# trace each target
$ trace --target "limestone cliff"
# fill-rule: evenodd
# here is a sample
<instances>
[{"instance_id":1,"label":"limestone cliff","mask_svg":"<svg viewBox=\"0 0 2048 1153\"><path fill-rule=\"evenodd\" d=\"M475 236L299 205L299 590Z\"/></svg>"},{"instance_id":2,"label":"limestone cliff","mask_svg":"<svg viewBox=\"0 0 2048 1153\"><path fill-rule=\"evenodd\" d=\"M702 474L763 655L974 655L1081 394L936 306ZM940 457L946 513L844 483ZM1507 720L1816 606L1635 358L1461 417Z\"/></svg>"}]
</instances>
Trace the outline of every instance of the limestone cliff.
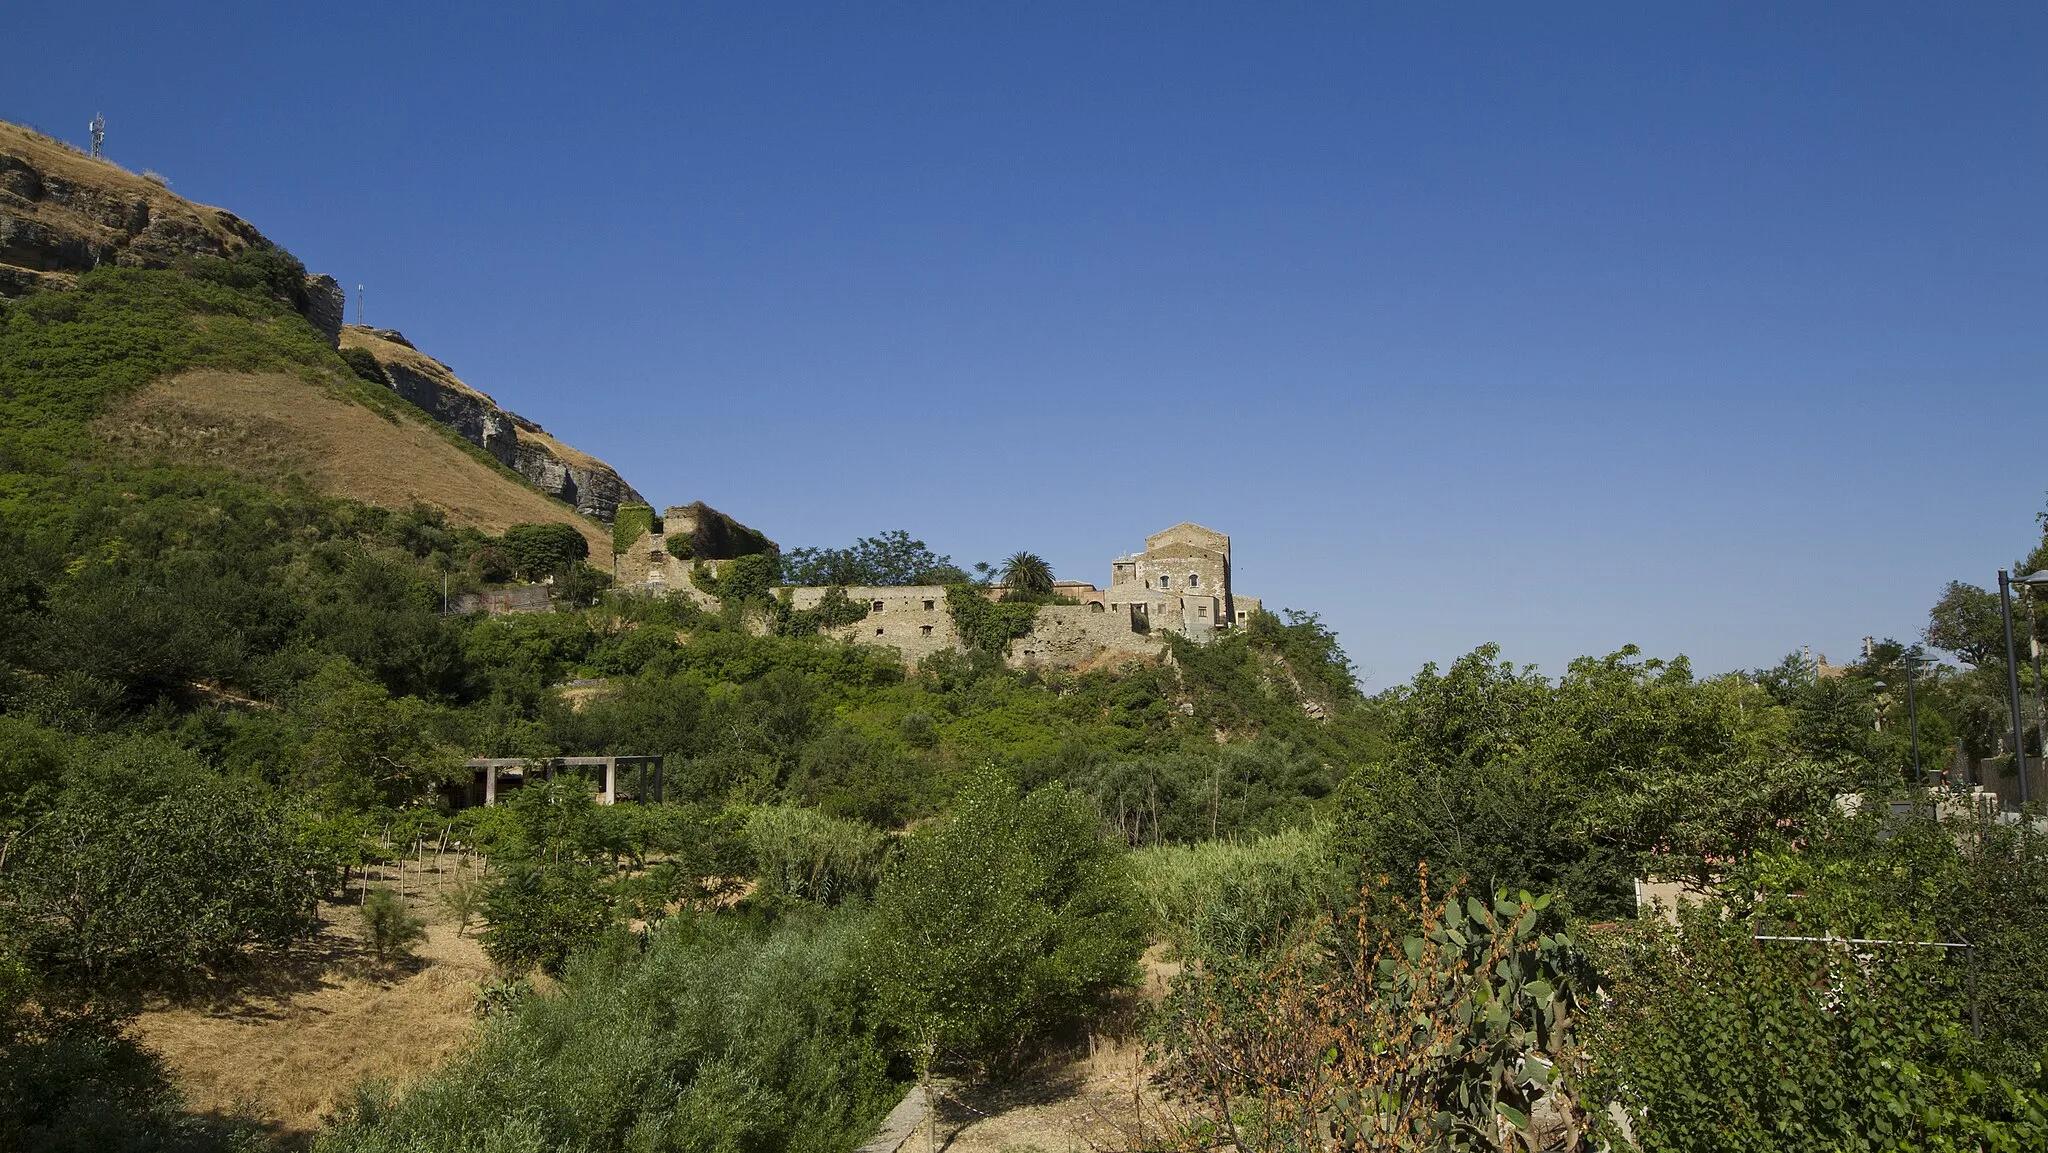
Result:
<instances>
[{"instance_id":1,"label":"limestone cliff","mask_svg":"<svg viewBox=\"0 0 2048 1153\"><path fill-rule=\"evenodd\" d=\"M502 409L486 394L461 381L446 365L424 354L396 331L347 325L340 329L340 347L368 351L394 391L519 473L540 490L571 504L580 512L611 522L620 504L646 502L606 463L559 442L533 421Z\"/></svg>"},{"instance_id":2,"label":"limestone cliff","mask_svg":"<svg viewBox=\"0 0 2048 1153\"><path fill-rule=\"evenodd\" d=\"M78 274L105 264L136 267L166 267L188 256L231 257L247 249L275 247L258 230L232 213L184 200L159 180L133 174L108 161L85 156L63 143L19 126L0 122L0 297L17 297L41 290L70 288ZM333 341L338 335L344 301L340 285L330 276L307 276L301 311Z\"/></svg>"}]
</instances>

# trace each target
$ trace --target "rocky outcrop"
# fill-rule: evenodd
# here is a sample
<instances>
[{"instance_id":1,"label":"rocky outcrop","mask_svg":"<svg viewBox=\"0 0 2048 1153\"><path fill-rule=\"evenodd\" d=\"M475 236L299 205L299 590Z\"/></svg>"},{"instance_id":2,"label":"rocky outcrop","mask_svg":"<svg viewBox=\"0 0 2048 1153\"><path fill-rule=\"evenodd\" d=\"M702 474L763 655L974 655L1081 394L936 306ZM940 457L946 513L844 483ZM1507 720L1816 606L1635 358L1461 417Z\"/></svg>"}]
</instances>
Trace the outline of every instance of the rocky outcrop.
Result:
<instances>
[{"instance_id":1,"label":"rocky outcrop","mask_svg":"<svg viewBox=\"0 0 2048 1153\"><path fill-rule=\"evenodd\" d=\"M345 321L346 295L341 285L329 274L308 275L305 279L306 305L303 314L311 324L327 337L330 344L338 346L341 329Z\"/></svg>"},{"instance_id":2,"label":"rocky outcrop","mask_svg":"<svg viewBox=\"0 0 2048 1153\"><path fill-rule=\"evenodd\" d=\"M172 194L163 182L134 174L104 160L84 156L60 142L15 125L0 123L0 296L14 297L71 287L77 275L106 264L157 269L194 256L230 257L249 249L275 247L257 229L231 212L199 205ZM308 277L304 315L332 340L338 337L345 297L331 276Z\"/></svg>"},{"instance_id":3,"label":"rocky outcrop","mask_svg":"<svg viewBox=\"0 0 2048 1153\"><path fill-rule=\"evenodd\" d=\"M591 516L610 522L621 503L646 503L609 465L557 441L538 424L502 409L486 394L461 381L447 366L420 352L397 331L343 325L340 338L341 347L368 350L395 392L523 476L531 485Z\"/></svg>"}]
</instances>

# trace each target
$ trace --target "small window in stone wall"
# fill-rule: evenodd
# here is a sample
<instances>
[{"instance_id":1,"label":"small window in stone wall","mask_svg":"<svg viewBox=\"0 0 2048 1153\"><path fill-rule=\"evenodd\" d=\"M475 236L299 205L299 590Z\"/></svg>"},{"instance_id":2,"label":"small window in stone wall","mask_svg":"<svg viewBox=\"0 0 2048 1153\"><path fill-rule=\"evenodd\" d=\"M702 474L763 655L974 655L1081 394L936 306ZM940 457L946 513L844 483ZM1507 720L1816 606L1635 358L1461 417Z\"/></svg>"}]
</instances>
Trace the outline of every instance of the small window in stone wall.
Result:
<instances>
[{"instance_id":1,"label":"small window in stone wall","mask_svg":"<svg viewBox=\"0 0 2048 1153\"><path fill-rule=\"evenodd\" d=\"M923 610L929 612L935 610L935 601L932 599L925 599L923 602Z\"/></svg>"},{"instance_id":2,"label":"small window in stone wall","mask_svg":"<svg viewBox=\"0 0 2048 1153\"><path fill-rule=\"evenodd\" d=\"M920 634L925 637L930 637L933 633L933 626L929 625L924 625L920 627Z\"/></svg>"},{"instance_id":3,"label":"small window in stone wall","mask_svg":"<svg viewBox=\"0 0 2048 1153\"><path fill-rule=\"evenodd\" d=\"M872 611L877 612L882 612L885 608L885 602L879 599L872 602Z\"/></svg>"},{"instance_id":4,"label":"small window in stone wall","mask_svg":"<svg viewBox=\"0 0 2048 1153\"><path fill-rule=\"evenodd\" d=\"M884 629L881 627L877 627L875 631L875 636L880 636L884 635Z\"/></svg>"},{"instance_id":5,"label":"small window in stone wall","mask_svg":"<svg viewBox=\"0 0 2048 1153\"><path fill-rule=\"evenodd\" d=\"M1187 587L1193 588L1199 586L1199 578L1198 574L1191 574L1188 578Z\"/></svg>"},{"instance_id":6,"label":"small window in stone wall","mask_svg":"<svg viewBox=\"0 0 2048 1153\"><path fill-rule=\"evenodd\" d=\"M1209 616L1209 607L1206 605L1200 605L1198 608L1198 615L1205 618Z\"/></svg>"}]
</instances>

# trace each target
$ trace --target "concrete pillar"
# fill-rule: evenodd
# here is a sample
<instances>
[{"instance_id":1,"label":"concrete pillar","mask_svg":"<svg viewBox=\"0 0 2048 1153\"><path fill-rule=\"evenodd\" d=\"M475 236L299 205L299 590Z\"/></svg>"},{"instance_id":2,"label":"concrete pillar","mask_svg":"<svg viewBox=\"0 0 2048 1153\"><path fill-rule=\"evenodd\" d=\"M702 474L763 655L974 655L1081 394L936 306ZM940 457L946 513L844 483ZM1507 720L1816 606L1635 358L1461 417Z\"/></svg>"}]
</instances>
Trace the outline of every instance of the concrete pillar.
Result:
<instances>
[{"instance_id":1,"label":"concrete pillar","mask_svg":"<svg viewBox=\"0 0 2048 1153\"><path fill-rule=\"evenodd\" d=\"M495 792L498 773L497 765L487 765L485 769L485 782L484 805L489 806L495 804Z\"/></svg>"}]
</instances>

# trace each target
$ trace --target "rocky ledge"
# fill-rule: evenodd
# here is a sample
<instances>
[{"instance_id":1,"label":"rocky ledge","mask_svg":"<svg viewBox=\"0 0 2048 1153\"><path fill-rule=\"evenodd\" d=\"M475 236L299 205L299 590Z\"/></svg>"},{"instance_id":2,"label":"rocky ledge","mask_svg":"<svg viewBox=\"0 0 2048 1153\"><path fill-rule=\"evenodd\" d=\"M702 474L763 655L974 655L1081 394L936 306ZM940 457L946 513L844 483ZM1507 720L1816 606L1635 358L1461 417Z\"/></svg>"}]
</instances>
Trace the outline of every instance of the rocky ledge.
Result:
<instances>
[{"instance_id":1,"label":"rocky ledge","mask_svg":"<svg viewBox=\"0 0 2048 1153\"><path fill-rule=\"evenodd\" d=\"M420 352L398 331L348 325L339 330L342 349L361 349L373 357L387 384L395 392L523 476L529 483L586 514L610 523L620 504L646 503L608 464L559 442L536 423L499 407L488 395L463 382L446 365Z\"/></svg>"}]
</instances>

